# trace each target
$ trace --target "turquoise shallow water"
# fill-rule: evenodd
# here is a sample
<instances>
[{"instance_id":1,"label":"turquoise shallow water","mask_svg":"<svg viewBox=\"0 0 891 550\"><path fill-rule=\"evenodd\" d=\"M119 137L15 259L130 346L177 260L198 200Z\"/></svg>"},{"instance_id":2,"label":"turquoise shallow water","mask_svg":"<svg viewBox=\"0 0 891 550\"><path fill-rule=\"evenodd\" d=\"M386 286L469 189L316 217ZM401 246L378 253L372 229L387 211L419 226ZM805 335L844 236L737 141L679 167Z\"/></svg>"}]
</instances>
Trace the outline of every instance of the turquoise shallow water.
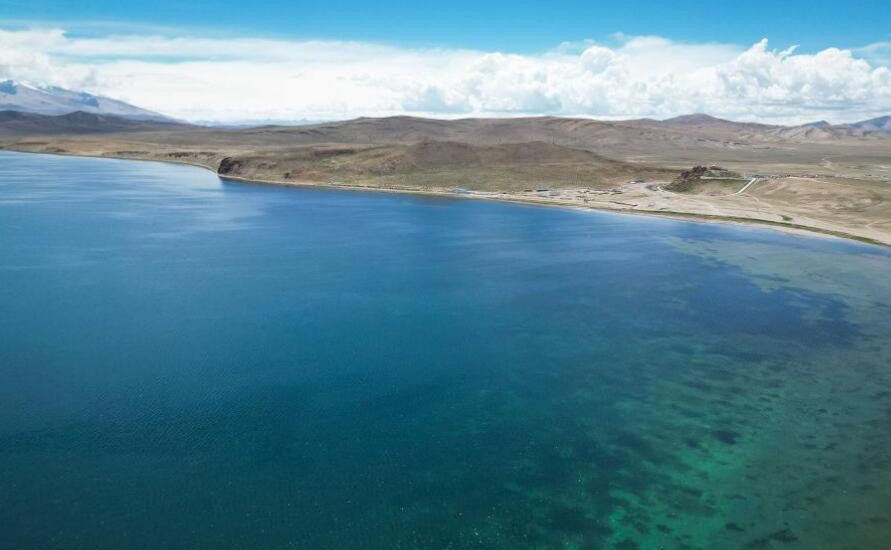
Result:
<instances>
[{"instance_id":1,"label":"turquoise shallow water","mask_svg":"<svg viewBox=\"0 0 891 550\"><path fill-rule=\"evenodd\" d=\"M889 548L891 544L891 256L885 249L833 240L793 237L767 230L468 200L283 188L222 182L209 172L175 165L0 153L0 548Z\"/></svg>"}]
</instances>

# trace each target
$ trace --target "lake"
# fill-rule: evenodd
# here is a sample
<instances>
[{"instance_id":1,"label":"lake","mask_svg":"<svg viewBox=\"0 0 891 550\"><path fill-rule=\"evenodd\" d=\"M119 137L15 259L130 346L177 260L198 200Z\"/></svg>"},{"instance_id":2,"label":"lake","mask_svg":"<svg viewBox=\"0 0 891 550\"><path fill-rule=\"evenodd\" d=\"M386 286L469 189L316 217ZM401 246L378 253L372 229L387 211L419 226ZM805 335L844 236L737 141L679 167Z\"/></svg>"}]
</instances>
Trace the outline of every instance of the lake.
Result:
<instances>
[{"instance_id":1,"label":"lake","mask_svg":"<svg viewBox=\"0 0 891 550\"><path fill-rule=\"evenodd\" d=\"M887 249L834 239L794 236L767 229L474 200L230 183L198 168L156 163L0 153L0 548L842 548L889 548L891 539L891 254Z\"/></svg>"}]
</instances>

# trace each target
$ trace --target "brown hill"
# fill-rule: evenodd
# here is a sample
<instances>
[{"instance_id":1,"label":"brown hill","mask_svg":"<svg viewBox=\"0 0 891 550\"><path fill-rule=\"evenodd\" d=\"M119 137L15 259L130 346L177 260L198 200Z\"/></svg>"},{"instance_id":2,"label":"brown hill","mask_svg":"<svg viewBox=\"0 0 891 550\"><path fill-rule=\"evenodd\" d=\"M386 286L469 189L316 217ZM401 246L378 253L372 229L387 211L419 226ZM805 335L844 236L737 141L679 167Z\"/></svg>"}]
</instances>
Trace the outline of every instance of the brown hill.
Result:
<instances>
[{"instance_id":1,"label":"brown hill","mask_svg":"<svg viewBox=\"0 0 891 550\"><path fill-rule=\"evenodd\" d=\"M728 121L699 115L661 121L646 120L612 121L550 117L440 120L410 117L362 118L346 121L304 126L270 126L242 129L197 129L164 136L164 142L173 145L213 144L220 147L240 149L249 146L252 150L334 143L358 145L396 145L435 141L444 141L482 146L538 142L591 151L602 156L619 160L650 163L680 168L699 163L729 164L733 162L770 163L783 162L791 156L800 156L803 162L818 162L830 151L808 147L812 143L860 148L869 140L874 148L891 147L891 134L789 128Z\"/></svg>"},{"instance_id":2,"label":"brown hill","mask_svg":"<svg viewBox=\"0 0 891 550\"><path fill-rule=\"evenodd\" d=\"M478 145L449 141L423 141L408 144L370 145L326 144L294 147L286 150L248 153L230 156L220 162L220 174L250 179L275 179L287 181L317 181L356 184L360 183L399 187L419 184L427 188L455 188L513 191L544 187L599 187L617 184L636 174L640 177L669 177L670 171L635 165L607 158L590 151L542 142L507 143L496 145Z\"/></svg>"}]
</instances>

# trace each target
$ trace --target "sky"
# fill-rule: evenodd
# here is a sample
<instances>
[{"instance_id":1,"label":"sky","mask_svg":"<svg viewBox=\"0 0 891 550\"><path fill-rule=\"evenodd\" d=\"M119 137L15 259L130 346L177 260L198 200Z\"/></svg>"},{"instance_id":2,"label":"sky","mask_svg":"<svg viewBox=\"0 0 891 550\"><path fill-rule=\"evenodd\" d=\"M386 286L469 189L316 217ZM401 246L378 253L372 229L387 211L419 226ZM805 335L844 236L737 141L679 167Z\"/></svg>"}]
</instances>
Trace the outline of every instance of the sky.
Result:
<instances>
[{"instance_id":1,"label":"sky","mask_svg":"<svg viewBox=\"0 0 891 550\"><path fill-rule=\"evenodd\" d=\"M738 2L643 1L605 2L366 2L330 0L326 2L154 0L150 2L94 0L0 0L0 78L98 93L187 120L224 122L326 120L404 114L442 117L556 115L610 119L643 117L664 118L698 111L733 119L780 123L797 123L823 119L841 123L891 113L891 10L885 2L758 1Z\"/></svg>"}]
</instances>

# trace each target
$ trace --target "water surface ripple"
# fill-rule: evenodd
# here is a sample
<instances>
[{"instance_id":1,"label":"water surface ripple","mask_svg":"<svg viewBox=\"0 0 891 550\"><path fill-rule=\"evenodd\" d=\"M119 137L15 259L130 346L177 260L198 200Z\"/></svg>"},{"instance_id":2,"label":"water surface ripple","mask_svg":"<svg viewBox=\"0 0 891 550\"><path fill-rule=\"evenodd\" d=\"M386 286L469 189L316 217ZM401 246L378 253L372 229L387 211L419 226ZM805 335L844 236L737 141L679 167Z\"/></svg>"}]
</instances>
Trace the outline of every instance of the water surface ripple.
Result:
<instances>
[{"instance_id":1,"label":"water surface ripple","mask_svg":"<svg viewBox=\"0 0 891 550\"><path fill-rule=\"evenodd\" d=\"M891 535L891 255L884 249L835 240L787 236L770 230L468 200L223 183L209 172L176 165L0 153L0 548L889 548Z\"/></svg>"}]
</instances>

